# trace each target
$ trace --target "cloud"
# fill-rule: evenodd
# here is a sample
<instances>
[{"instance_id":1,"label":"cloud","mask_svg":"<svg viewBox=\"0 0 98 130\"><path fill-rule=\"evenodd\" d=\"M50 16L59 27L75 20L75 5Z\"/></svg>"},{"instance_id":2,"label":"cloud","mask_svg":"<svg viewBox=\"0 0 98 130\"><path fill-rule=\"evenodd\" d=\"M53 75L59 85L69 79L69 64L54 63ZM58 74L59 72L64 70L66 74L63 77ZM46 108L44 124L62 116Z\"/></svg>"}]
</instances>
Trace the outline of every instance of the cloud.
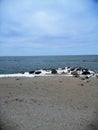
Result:
<instances>
[{"instance_id":1,"label":"cloud","mask_svg":"<svg viewBox=\"0 0 98 130\"><path fill-rule=\"evenodd\" d=\"M35 0L37 1L32 0L26 1L28 0L19 0L15 1L11 0L7 1L8 0L4 0L0 1L0 19L1 17L0 24L0 47L1 55L5 55L5 53L6 49L10 50L6 54L7 55L14 55L12 50L16 48L18 49L18 52L13 51L16 55L21 53L23 49L23 55L35 55L39 54L39 49L41 53L41 54L45 55L53 53L52 49L53 51L54 49L54 54L64 54L70 54L70 52L75 52L72 50L80 50L80 53L94 53L98 53L97 52L96 48L92 48L96 50L94 52L90 49L94 46L98 47L98 15L97 17L98 11L98 1L96 0L57 0L56 2L53 0L45 1ZM86 51L84 52L83 48L86 48L87 52ZM32 52L35 48L36 52L37 53ZM76 51L76 54L79 54L79 51ZM66 51L63 50L67 50L67 53L66 52Z\"/></svg>"},{"instance_id":2,"label":"cloud","mask_svg":"<svg viewBox=\"0 0 98 130\"><path fill-rule=\"evenodd\" d=\"M49 12L43 11L39 11L37 12L36 12L34 17L36 25L39 30L41 30L41 32L45 33L43 34L52 35L56 35L60 33L59 30L60 32L59 27L60 26L57 26L56 22L57 24L59 20L59 16L56 14L51 13Z\"/></svg>"}]
</instances>

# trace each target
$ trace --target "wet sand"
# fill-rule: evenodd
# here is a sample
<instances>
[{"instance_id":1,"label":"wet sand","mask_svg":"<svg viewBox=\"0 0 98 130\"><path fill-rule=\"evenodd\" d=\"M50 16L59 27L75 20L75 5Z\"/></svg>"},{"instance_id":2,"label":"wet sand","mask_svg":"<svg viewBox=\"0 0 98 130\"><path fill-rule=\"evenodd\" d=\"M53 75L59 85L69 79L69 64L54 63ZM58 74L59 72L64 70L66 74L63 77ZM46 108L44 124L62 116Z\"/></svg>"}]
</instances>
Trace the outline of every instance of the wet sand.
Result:
<instances>
[{"instance_id":1,"label":"wet sand","mask_svg":"<svg viewBox=\"0 0 98 130\"><path fill-rule=\"evenodd\" d=\"M41 77L27 78L23 77L19 78L0 78L0 130L98 130L98 78L93 78L85 79L73 77L59 76L52 76L50 77Z\"/></svg>"}]
</instances>

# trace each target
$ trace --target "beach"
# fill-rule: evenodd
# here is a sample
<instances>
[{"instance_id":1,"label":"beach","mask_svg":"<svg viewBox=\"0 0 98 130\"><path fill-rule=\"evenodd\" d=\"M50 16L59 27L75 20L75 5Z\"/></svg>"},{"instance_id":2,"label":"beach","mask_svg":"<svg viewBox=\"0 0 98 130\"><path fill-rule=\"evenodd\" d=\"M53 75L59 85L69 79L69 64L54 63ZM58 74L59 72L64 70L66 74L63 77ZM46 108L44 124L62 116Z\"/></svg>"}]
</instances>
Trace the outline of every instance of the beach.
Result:
<instances>
[{"instance_id":1,"label":"beach","mask_svg":"<svg viewBox=\"0 0 98 130\"><path fill-rule=\"evenodd\" d=\"M67 76L45 76L41 77L4 77L0 78L0 130L98 130L98 78L96 77L85 78L81 77Z\"/></svg>"}]
</instances>

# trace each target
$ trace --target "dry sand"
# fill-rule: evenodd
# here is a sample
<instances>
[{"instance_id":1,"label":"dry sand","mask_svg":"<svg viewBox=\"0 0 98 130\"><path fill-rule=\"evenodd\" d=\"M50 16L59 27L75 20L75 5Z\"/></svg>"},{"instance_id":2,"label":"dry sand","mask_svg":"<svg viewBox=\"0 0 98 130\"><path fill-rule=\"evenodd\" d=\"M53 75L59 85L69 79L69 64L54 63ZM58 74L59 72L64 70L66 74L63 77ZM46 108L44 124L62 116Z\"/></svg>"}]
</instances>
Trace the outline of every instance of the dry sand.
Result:
<instances>
[{"instance_id":1,"label":"dry sand","mask_svg":"<svg viewBox=\"0 0 98 130\"><path fill-rule=\"evenodd\" d=\"M58 76L52 76L50 77L46 77L24 78L0 78L0 130L98 130L98 78L91 78L83 80L84 79L72 77Z\"/></svg>"}]
</instances>

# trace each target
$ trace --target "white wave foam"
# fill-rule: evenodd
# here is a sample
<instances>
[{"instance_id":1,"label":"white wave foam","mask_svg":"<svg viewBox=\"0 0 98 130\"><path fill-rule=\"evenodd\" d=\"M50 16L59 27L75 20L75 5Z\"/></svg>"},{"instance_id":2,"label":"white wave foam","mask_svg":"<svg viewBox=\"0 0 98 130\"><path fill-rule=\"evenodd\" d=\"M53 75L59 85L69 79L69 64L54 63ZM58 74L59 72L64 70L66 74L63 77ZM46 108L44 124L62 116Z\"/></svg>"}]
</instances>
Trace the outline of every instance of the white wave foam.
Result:
<instances>
[{"instance_id":1,"label":"white wave foam","mask_svg":"<svg viewBox=\"0 0 98 130\"><path fill-rule=\"evenodd\" d=\"M0 77L29 77L44 76L49 76L58 75L71 76L75 74L71 74L74 72L81 76L84 76L82 75L83 71L84 70L76 68L72 69L71 67L67 68L69 67L65 67L64 69L61 68L55 69L57 72L57 74L52 74L52 70L51 69L49 70L42 70L44 69L39 70L35 70L33 74L28 73L30 72L25 72L24 74L20 73L12 74L1 74ZM87 70L87 72L91 73L89 75L85 75L89 77L94 77L98 76L98 73L93 72L95 71ZM37 72L40 74L35 73Z\"/></svg>"},{"instance_id":2,"label":"white wave foam","mask_svg":"<svg viewBox=\"0 0 98 130\"><path fill-rule=\"evenodd\" d=\"M18 74L6 74L0 75L0 77L34 77L34 75L31 75L27 72L23 73L25 74L16 73Z\"/></svg>"}]
</instances>

